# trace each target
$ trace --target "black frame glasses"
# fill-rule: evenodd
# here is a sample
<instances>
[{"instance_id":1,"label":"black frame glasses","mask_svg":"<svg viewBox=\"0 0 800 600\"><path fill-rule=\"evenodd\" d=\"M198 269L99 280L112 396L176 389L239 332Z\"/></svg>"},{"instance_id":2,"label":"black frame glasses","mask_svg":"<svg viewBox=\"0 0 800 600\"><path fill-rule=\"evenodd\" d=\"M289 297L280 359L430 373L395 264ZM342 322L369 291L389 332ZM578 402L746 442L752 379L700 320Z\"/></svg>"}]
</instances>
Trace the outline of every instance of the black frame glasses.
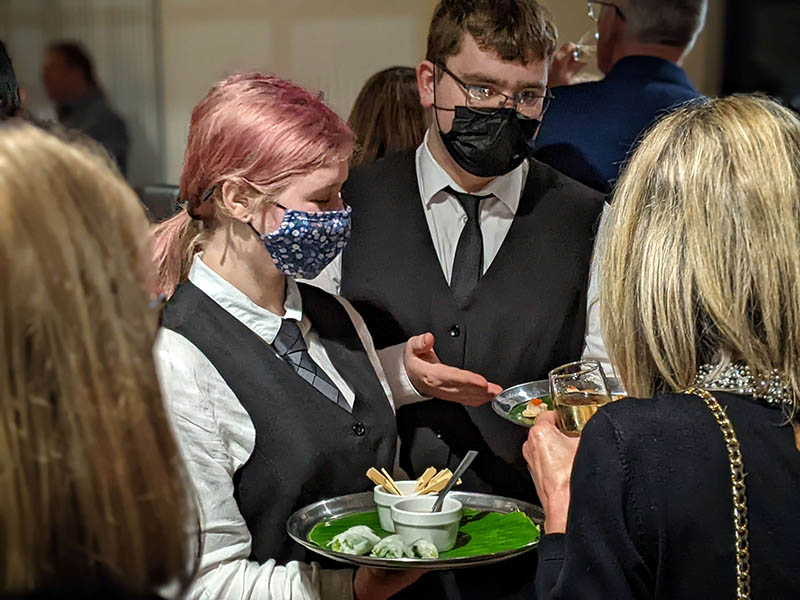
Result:
<instances>
[{"instance_id":1,"label":"black frame glasses","mask_svg":"<svg viewBox=\"0 0 800 600\"><path fill-rule=\"evenodd\" d=\"M589 18L598 23L600 14L600 10L595 11L595 9L593 5L597 4L597 5L613 7L618 16L623 20L627 20L624 14L619 7L615 4L610 2L600 1L596 1L592 0L587 2L588 10L588 14Z\"/></svg>"},{"instance_id":2,"label":"black frame glasses","mask_svg":"<svg viewBox=\"0 0 800 600\"><path fill-rule=\"evenodd\" d=\"M530 92L519 92L511 96L499 91L488 85L467 84L441 63L437 62L433 64L452 78L465 92L466 100L466 106L473 111L486 114L493 114L499 110L506 107L510 101L520 117L531 119L541 119L546 112L554 96L548 88L543 95L537 95ZM489 106L493 98L502 98L502 103L497 106ZM529 106L527 103L532 101L533 105ZM541 107L537 106L541 100Z\"/></svg>"}]
</instances>

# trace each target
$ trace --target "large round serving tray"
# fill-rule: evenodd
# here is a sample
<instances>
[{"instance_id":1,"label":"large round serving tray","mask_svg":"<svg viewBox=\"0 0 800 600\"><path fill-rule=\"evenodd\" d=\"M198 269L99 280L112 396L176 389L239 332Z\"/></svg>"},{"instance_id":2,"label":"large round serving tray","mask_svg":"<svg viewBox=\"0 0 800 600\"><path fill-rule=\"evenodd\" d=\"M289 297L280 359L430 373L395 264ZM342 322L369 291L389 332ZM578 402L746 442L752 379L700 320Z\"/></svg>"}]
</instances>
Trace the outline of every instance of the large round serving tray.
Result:
<instances>
[{"instance_id":1,"label":"large round serving tray","mask_svg":"<svg viewBox=\"0 0 800 600\"><path fill-rule=\"evenodd\" d=\"M287 532L291 538L309 550L333 560L357 566L367 566L394 569L418 568L432 570L452 569L483 565L499 562L530 551L538 545L538 540L515 549L497 553L469 557L430 559L388 559L369 556L359 556L340 553L322 547L308 540L309 533L315 526L328 520L375 509L372 491L333 498L315 503L297 511L287 520ZM507 513L519 511L525 513L541 530L544 519L544 514L541 508L527 502L499 496L477 493L453 491L447 496L457 499L467 508L503 513Z\"/></svg>"},{"instance_id":2,"label":"large round serving tray","mask_svg":"<svg viewBox=\"0 0 800 600\"><path fill-rule=\"evenodd\" d=\"M535 397L542 398L547 407L553 409L550 393L548 380L540 380L521 384L505 389L492 400L492 407L496 414L505 419L520 426L529 428L533 425L534 419L525 417L521 413L528 401ZM615 399L625 394L622 384L617 378L607 377L609 391Z\"/></svg>"}]
</instances>

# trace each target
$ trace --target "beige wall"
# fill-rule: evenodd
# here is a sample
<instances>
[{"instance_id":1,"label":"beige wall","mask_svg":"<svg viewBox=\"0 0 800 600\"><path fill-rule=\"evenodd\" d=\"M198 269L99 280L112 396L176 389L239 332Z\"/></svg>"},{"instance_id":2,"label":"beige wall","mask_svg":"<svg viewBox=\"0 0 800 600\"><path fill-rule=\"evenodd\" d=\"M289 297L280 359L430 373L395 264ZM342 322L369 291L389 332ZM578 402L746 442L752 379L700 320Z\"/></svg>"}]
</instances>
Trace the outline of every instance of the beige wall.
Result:
<instances>
[{"instance_id":1,"label":"beige wall","mask_svg":"<svg viewBox=\"0 0 800 600\"><path fill-rule=\"evenodd\" d=\"M724 12L724 0L710 0L705 29L701 34L695 47L686 60L684 66L689 76L701 92L713 95L719 92L721 82L723 58ZM587 3L582 0L540 0L551 12L558 28L560 42L577 41L582 34L594 26L587 14ZM589 66L596 69L596 65Z\"/></svg>"},{"instance_id":2,"label":"beige wall","mask_svg":"<svg viewBox=\"0 0 800 600\"><path fill-rule=\"evenodd\" d=\"M167 181L177 182L181 168L191 109L207 92L213 83L236 71L250 69L273 72L307 86L324 91L329 102L340 114L346 117L359 90L367 78L376 71L396 64L415 65L423 57L427 30L435 0L243 0L163 0L162 19L164 66L164 103L166 130Z\"/></svg>"},{"instance_id":3,"label":"beige wall","mask_svg":"<svg viewBox=\"0 0 800 600\"><path fill-rule=\"evenodd\" d=\"M324 91L329 102L345 118L364 81L376 71L397 64L414 65L423 57L428 26L436 0L211 0L162 0L162 17L165 132L167 181L177 182L181 168L191 109L207 92L213 83L236 71L251 69L273 72L292 79L303 85ZM701 91L714 94L719 90L722 62L723 0L711 0L706 28L685 64L686 70ZM541 0L551 11L558 27L561 42L575 41L593 25L586 13L586 3L582 0Z\"/></svg>"}]
</instances>

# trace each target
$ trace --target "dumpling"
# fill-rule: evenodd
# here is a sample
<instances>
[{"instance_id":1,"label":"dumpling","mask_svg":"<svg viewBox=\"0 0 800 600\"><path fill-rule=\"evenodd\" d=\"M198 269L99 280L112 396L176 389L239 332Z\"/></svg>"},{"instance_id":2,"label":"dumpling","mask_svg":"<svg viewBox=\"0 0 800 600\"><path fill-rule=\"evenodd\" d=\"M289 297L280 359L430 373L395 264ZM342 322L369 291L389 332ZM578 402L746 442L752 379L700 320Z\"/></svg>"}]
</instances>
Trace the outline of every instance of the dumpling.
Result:
<instances>
[{"instance_id":1,"label":"dumpling","mask_svg":"<svg viewBox=\"0 0 800 600\"><path fill-rule=\"evenodd\" d=\"M411 544L410 549L415 557L425 559L433 559L438 558L438 551L435 545L424 539L419 539Z\"/></svg>"},{"instance_id":2,"label":"dumpling","mask_svg":"<svg viewBox=\"0 0 800 600\"><path fill-rule=\"evenodd\" d=\"M328 544L333 551L353 555L363 555L369 552L374 546L380 542L380 538L369 526L359 525L350 528L334 537Z\"/></svg>"},{"instance_id":3,"label":"dumpling","mask_svg":"<svg viewBox=\"0 0 800 600\"><path fill-rule=\"evenodd\" d=\"M413 558L413 555L402 539L400 535L391 535L381 540L372 550L371 555L380 558L390 558L397 559L405 557Z\"/></svg>"}]
</instances>

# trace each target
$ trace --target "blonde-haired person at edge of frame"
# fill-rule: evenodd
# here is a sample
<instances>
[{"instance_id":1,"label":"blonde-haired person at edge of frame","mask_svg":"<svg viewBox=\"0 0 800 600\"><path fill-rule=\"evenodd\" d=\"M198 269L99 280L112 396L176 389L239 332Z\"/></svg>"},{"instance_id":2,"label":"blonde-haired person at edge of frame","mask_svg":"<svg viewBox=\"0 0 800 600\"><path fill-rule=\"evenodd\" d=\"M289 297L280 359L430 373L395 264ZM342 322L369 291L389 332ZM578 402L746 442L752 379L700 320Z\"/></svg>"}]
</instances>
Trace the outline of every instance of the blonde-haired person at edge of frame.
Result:
<instances>
[{"instance_id":1,"label":"blonde-haired person at edge of frame","mask_svg":"<svg viewBox=\"0 0 800 600\"><path fill-rule=\"evenodd\" d=\"M152 354L159 316L147 299L156 277L150 263L147 219L135 194L109 165L110 157L91 154L85 147L68 143L29 124L11 120L0 129L0 295L2 317L0 391L0 593L2 599L88 597L149 599L182 597L194 574L197 552L196 515L190 489L159 390Z\"/></svg>"},{"instance_id":2,"label":"blonde-haired person at edge of frame","mask_svg":"<svg viewBox=\"0 0 800 600\"><path fill-rule=\"evenodd\" d=\"M694 102L662 120L649 132L628 165L613 199L607 233L600 243L602 260L601 313L606 344L630 397L600 408L578 439L565 437L556 429L554 413L538 418L523 449L547 515L537 574L537 598L750 598L787 598L800 596L800 442L797 438L800 375L800 123L796 115L772 101L753 95Z\"/></svg>"}]
</instances>

